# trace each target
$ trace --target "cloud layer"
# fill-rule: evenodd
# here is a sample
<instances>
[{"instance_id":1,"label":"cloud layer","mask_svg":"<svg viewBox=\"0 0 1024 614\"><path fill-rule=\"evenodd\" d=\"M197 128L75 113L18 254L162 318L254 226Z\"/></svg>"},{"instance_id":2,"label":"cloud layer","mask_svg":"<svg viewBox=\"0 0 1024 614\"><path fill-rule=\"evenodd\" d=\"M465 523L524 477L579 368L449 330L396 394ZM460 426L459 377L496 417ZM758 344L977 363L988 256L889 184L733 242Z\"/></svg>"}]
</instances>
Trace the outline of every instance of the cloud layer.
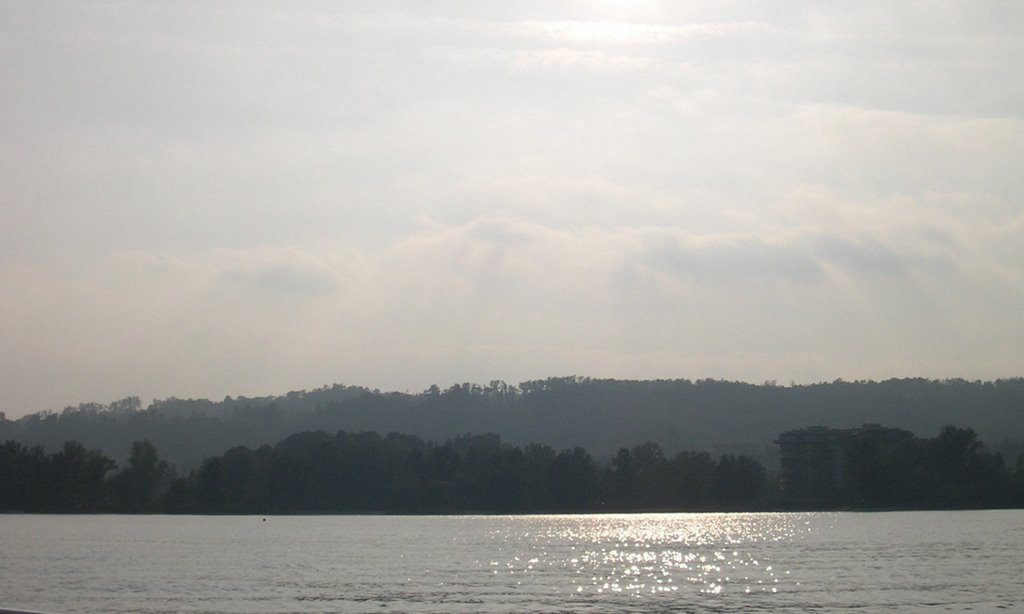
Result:
<instances>
[{"instance_id":1,"label":"cloud layer","mask_svg":"<svg viewBox=\"0 0 1024 614\"><path fill-rule=\"evenodd\" d=\"M172 7L8 5L0 9L0 43L6 62L0 101L0 288L0 363L8 379L0 391L0 410L15 415L87 400L275 393L337 381L393 389L573 373L617 377L718 377L760 381L905 376L989 378L1018 375L1024 370L1024 180L1017 167L1024 154L1024 87L1020 80L1024 11L1004 3L949 2L899 6L816 7L784 3L762 10L750 4L640 2L479 7L460 4L225 4L199 12Z\"/></svg>"}]
</instances>

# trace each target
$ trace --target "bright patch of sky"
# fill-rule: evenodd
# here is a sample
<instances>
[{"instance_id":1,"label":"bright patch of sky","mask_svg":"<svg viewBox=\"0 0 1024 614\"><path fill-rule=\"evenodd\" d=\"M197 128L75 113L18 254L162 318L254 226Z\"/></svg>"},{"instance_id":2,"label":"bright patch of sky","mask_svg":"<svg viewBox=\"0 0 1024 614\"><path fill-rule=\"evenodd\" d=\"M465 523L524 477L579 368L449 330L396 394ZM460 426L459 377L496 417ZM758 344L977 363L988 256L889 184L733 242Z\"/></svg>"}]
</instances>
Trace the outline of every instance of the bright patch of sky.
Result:
<instances>
[{"instance_id":1,"label":"bright patch of sky","mask_svg":"<svg viewBox=\"0 0 1024 614\"><path fill-rule=\"evenodd\" d=\"M649 2L383 2L215 3L199 7L159 3L4 3L0 11L0 370L0 410L11 416L93 400L271 394L337 382L410 392L464 381L521 380L568 374L626 378L717 378L779 382L916 376L990 379L1024 374L1024 70L1024 7L1014 2L801 3L779 2Z\"/></svg>"}]
</instances>

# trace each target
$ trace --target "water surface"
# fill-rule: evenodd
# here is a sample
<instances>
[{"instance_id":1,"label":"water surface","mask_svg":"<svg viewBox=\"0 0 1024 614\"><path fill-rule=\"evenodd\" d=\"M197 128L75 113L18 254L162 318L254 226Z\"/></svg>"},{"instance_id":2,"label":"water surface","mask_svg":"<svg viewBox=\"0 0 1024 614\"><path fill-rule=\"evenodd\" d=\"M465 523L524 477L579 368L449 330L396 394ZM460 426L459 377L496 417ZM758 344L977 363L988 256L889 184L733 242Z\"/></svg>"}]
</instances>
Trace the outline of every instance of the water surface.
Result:
<instances>
[{"instance_id":1,"label":"water surface","mask_svg":"<svg viewBox=\"0 0 1024 614\"><path fill-rule=\"evenodd\" d=\"M1020 573L1024 566L1024 511L974 511L958 512L579 515L410 517L386 516L74 516L0 515L0 605L58 612L322 612L695 611L815 611L1024 610Z\"/></svg>"}]
</instances>

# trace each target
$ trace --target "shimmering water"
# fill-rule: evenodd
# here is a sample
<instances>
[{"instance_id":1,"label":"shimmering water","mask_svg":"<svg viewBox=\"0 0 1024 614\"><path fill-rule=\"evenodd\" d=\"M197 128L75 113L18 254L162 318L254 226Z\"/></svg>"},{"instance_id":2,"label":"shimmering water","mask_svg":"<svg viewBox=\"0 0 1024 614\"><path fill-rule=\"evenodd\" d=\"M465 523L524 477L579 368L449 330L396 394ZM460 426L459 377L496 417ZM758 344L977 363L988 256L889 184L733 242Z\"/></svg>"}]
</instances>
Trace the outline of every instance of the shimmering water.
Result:
<instances>
[{"instance_id":1,"label":"shimmering water","mask_svg":"<svg viewBox=\"0 0 1024 614\"><path fill-rule=\"evenodd\" d=\"M275 517L88 516L0 516L0 606L62 612L467 612L836 611L998 610L1024 611L1024 511L981 511L910 513L709 514L415 517L351 516Z\"/></svg>"}]
</instances>

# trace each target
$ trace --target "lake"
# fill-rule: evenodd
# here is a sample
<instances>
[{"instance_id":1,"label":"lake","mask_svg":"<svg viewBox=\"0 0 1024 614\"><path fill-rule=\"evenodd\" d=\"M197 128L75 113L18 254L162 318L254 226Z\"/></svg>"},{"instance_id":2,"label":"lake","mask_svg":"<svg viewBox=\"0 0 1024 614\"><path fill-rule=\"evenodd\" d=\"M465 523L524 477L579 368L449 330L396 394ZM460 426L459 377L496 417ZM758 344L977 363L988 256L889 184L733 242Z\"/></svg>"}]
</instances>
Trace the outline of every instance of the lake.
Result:
<instances>
[{"instance_id":1,"label":"lake","mask_svg":"<svg viewBox=\"0 0 1024 614\"><path fill-rule=\"evenodd\" d=\"M232 516L0 515L0 606L59 612L620 612L682 611L703 612L789 611L965 611L1024 611L1024 510L945 512L567 515L521 516Z\"/></svg>"}]
</instances>

